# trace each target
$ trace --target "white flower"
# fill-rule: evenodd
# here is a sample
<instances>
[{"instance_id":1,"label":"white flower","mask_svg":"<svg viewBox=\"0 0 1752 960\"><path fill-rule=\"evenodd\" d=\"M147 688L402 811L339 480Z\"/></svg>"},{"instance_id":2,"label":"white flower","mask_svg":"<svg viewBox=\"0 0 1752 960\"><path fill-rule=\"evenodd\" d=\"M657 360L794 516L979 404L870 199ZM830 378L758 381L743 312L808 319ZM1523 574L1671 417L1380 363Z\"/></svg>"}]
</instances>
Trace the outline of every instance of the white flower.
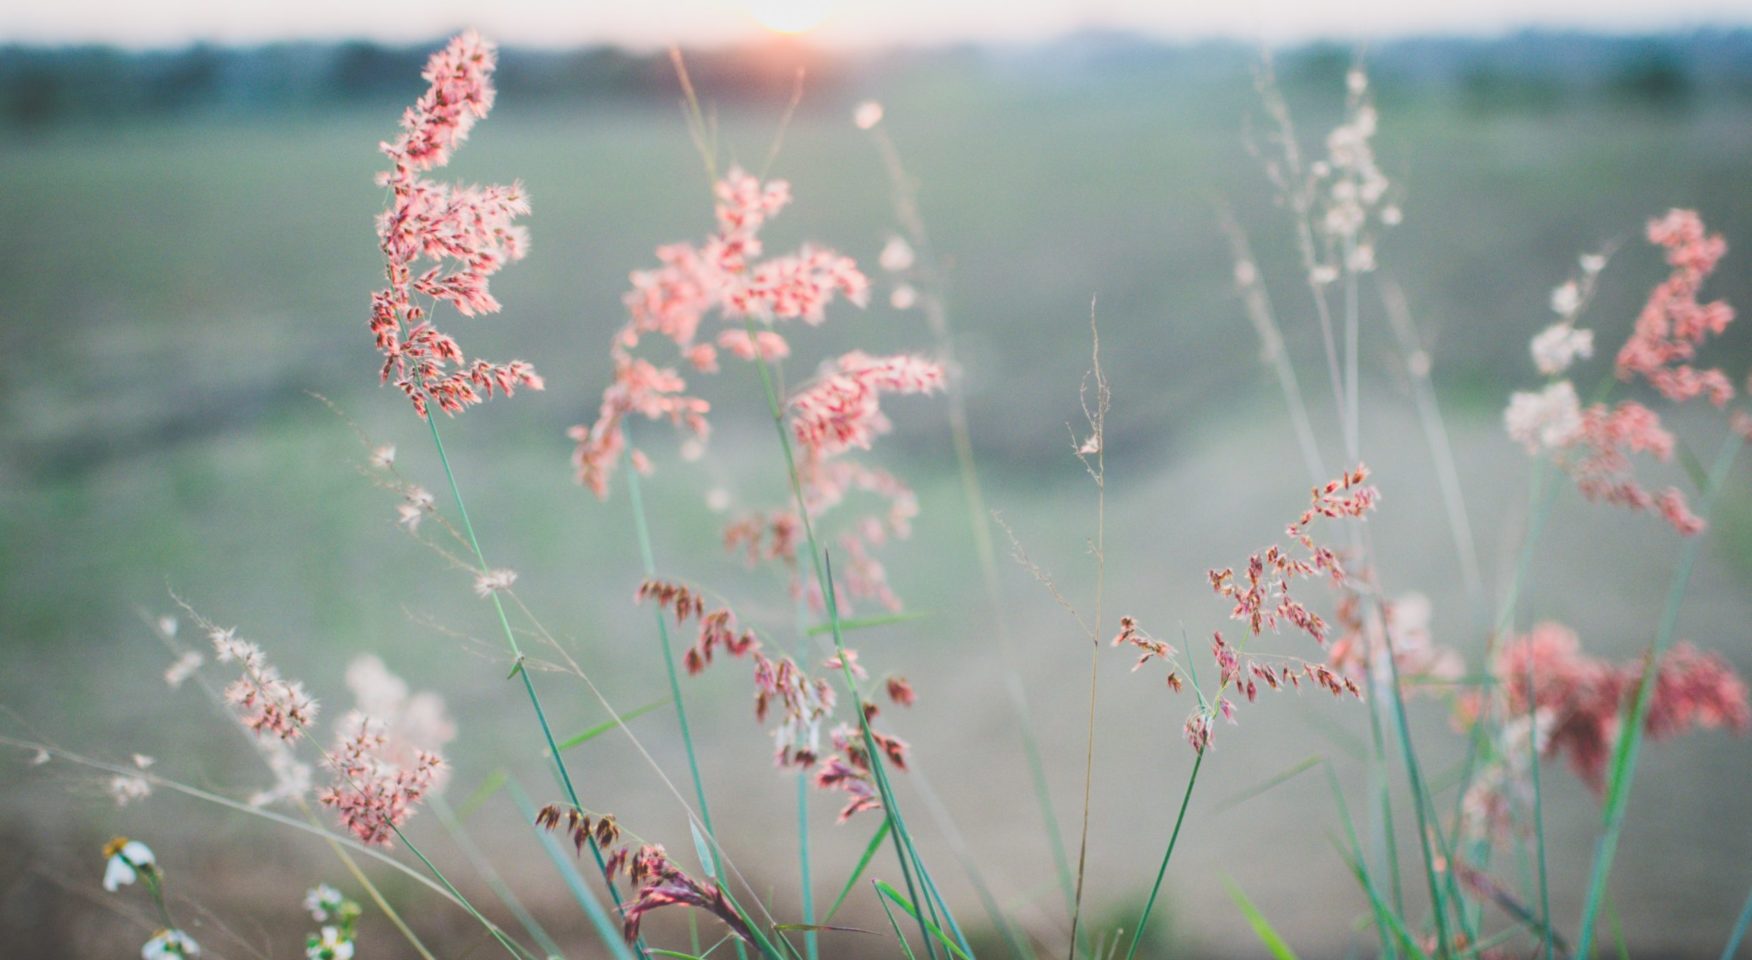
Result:
<instances>
[{"instance_id":1,"label":"white flower","mask_svg":"<svg viewBox=\"0 0 1752 960\"><path fill-rule=\"evenodd\" d=\"M731 503L731 496L728 490L721 487L716 487L707 492L706 501L707 508L715 513L721 513L728 509Z\"/></svg>"},{"instance_id":2,"label":"white flower","mask_svg":"<svg viewBox=\"0 0 1752 960\"><path fill-rule=\"evenodd\" d=\"M342 938L340 931L335 926L324 926L321 931L320 938L314 937L307 942L307 960L351 960L354 954L354 945L351 940Z\"/></svg>"},{"instance_id":3,"label":"white flower","mask_svg":"<svg viewBox=\"0 0 1752 960\"><path fill-rule=\"evenodd\" d=\"M1383 225L1390 226L1396 226L1403 222L1403 212L1400 207L1392 204L1381 209L1379 217Z\"/></svg>"},{"instance_id":4,"label":"white flower","mask_svg":"<svg viewBox=\"0 0 1752 960\"><path fill-rule=\"evenodd\" d=\"M1600 273L1608 260L1604 254L1595 253L1582 255L1579 261L1581 267L1586 274L1593 275Z\"/></svg>"},{"instance_id":5,"label":"white flower","mask_svg":"<svg viewBox=\"0 0 1752 960\"><path fill-rule=\"evenodd\" d=\"M132 884L137 878L140 871L155 867L154 853L143 843L118 837L108 843L104 851L108 859L102 885L106 891L115 892L120 886Z\"/></svg>"},{"instance_id":6,"label":"white flower","mask_svg":"<svg viewBox=\"0 0 1752 960\"><path fill-rule=\"evenodd\" d=\"M196 672L205 661L200 653L191 649L183 652L164 673L164 681L173 689L177 688Z\"/></svg>"},{"instance_id":7,"label":"white flower","mask_svg":"<svg viewBox=\"0 0 1752 960\"><path fill-rule=\"evenodd\" d=\"M1578 329L1566 323L1558 323L1553 325L1534 337L1530 343L1530 351L1537 367L1541 373L1550 376L1561 374L1571 366L1576 359L1585 359L1593 355L1593 334L1591 330Z\"/></svg>"},{"instance_id":8,"label":"white flower","mask_svg":"<svg viewBox=\"0 0 1752 960\"><path fill-rule=\"evenodd\" d=\"M150 783L142 777L137 776L115 775L109 782L107 789L117 807L124 807L133 801L147 798L153 792Z\"/></svg>"},{"instance_id":9,"label":"white flower","mask_svg":"<svg viewBox=\"0 0 1752 960\"><path fill-rule=\"evenodd\" d=\"M855 125L862 130L870 130L880 123L884 115L884 109L879 102L872 100L866 100L856 106L853 116Z\"/></svg>"},{"instance_id":10,"label":"white flower","mask_svg":"<svg viewBox=\"0 0 1752 960\"><path fill-rule=\"evenodd\" d=\"M304 908L311 913L313 920L320 923L329 919L331 914L338 909L342 901L342 894L335 888L325 883L308 890L303 901Z\"/></svg>"},{"instance_id":11,"label":"white flower","mask_svg":"<svg viewBox=\"0 0 1752 960\"><path fill-rule=\"evenodd\" d=\"M1309 278L1310 282L1318 287L1328 285L1338 280L1338 271L1334 266L1321 264L1316 266L1310 271Z\"/></svg>"},{"instance_id":12,"label":"white flower","mask_svg":"<svg viewBox=\"0 0 1752 960\"><path fill-rule=\"evenodd\" d=\"M176 636L178 628L178 622L176 618L168 615L159 618L156 625L158 630L164 637L173 638Z\"/></svg>"},{"instance_id":13,"label":"white flower","mask_svg":"<svg viewBox=\"0 0 1752 960\"><path fill-rule=\"evenodd\" d=\"M196 942L180 929L162 930L144 945L141 952L142 960L190 960L200 955L201 949Z\"/></svg>"},{"instance_id":14,"label":"white flower","mask_svg":"<svg viewBox=\"0 0 1752 960\"><path fill-rule=\"evenodd\" d=\"M892 291L890 297L890 305L897 310L908 310L917 304L917 290L909 284L901 284Z\"/></svg>"},{"instance_id":15,"label":"white flower","mask_svg":"<svg viewBox=\"0 0 1752 960\"><path fill-rule=\"evenodd\" d=\"M1581 304L1581 292L1577 284L1572 280L1557 287L1552 291L1550 302L1551 309L1560 316L1570 317L1578 310Z\"/></svg>"},{"instance_id":16,"label":"white flower","mask_svg":"<svg viewBox=\"0 0 1752 960\"><path fill-rule=\"evenodd\" d=\"M509 589L516 580L518 575L514 570L501 568L491 570L478 575L475 580L474 589L478 596L484 599L498 592Z\"/></svg>"},{"instance_id":17,"label":"white flower","mask_svg":"<svg viewBox=\"0 0 1752 960\"><path fill-rule=\"evenodd\" d=\"M914 251L904 238L897 235L891 237L880 252L878 260L883 270L890 272L901 272L909 269L914 265L916 258Z\"/></svg>"},{"instance_id":18,"label":"white flower","mask_svg":"<svg viewBox=\"0 0 1752 960\"><path fill-rule=\"evenodd\" d=\"M1567 445L1581 431L1582 419L1578 397L1572 384L1567 379L1550 385L1540 392L1515 392L1504 415L1505 426L1510 437L1524 447L1529 454L1537 454L1542 449L1555 449Z\"/></svg>"},{"instance_id":19,"label":"white flower","mask_svg":"<svg viewBox=\"0 0 1752 960\"><path fill-rule=\"evenodd\" d=\"M396 447L392 444L384 444L373 449L369 458L372 466L382 469L386 469L394 464L396 456Z\"/></svg>"}]
</instances>

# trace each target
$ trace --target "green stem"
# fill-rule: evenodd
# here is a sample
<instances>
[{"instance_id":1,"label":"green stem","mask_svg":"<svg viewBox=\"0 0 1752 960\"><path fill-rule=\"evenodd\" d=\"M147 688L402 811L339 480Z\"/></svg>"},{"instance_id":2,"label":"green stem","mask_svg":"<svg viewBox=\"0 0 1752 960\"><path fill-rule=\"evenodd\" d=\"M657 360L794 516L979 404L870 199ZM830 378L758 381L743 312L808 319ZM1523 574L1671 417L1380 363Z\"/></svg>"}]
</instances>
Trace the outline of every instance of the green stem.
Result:
<instances>
[{"instance_id":1,"label":"green stem","mask_svg":"<svg viewBox=\"0 0 1752 960\"><path fill-rule=\"evenodd\" d=\"M1630 707L1620 718L1618 743L1615 749L1602 819L1603 833L1598 840L1575 955L1586 960L1593 944L1594 930L1623 825L1627 802L1643 737L1643 727L1661 658L1671 643L1690 576L1701 548L1702 534L1685 539L1679 562L1674 570L1655 642L1649 651L1641 679ZM1699 516L1707 519L1743 441L1736 433L1725 441L1712 468L1699 505Z\"/></svg>"},{"instance_id":2,"label":"green stem","mask_svg":"<svg viewBox=\"0 0 1752 960\"><path fill-rule=\"evenodd\" d=\"M1202 763L1204 751L1200 750L1196 754L1170 838L1149 895L1126 954L1126 960L1132 960L1142 940L1147 923L1157 899L1189 805L1190 800Z\"/></svg>"},{"instance_id":3,"label":"green stem","mask_svg":"<svg viewBox=\"0 0 1752 960\"><path fill-rule=\"evenodd\" d=\"M862 708L861 695L850 670L850 660L846 656L831 576L815 537L789 437L785 429L783 411L764 356L757 356L755 363L779 440L785 462L787 477L806 536L812 566L832 622L834 646L841 663L844 682L853 699L853 710L857 714L866 750L891 829L891 836L908 893L916 907L920 904L913 881L909 857L916 858L903 821L898 814L888 787L883 763ZM935 960L936 951L925 923L923 909L915 914L928 956ZM753 317L744 318L750 340L758 340Z\"/></svg>"},{"instance_id":4,"label":"green stem","mask_svg":"<svg viewBox=\"0 0 1752 960\"><path fill-rule=\"evenodd\" d=\"M548 751L571 805L581 810L583 806L557 744L529 671L525 669L524 658L499 595L496 591L490 595L514 663L514 672L520 677L546 742ZM426 419L435 448L455 502L462 525L483 575L489 574L490 569L473 528L454 472L448 460L434 416L429 414ZM588 845L616 909L622 908L623 902L596 841L590 836ZM641 957L646 957L642 941L634 947Z\"/></svg>"},{"instance_id":5,"label":"green stem","mask_svg":"<svg viewBox=\"0 0 1752 960\"><path fill-rule=\"evenodd\" d=\"M798 827L801 894L801 904L804 924L812 927L815 923L815 915L812 886L808 815L808 780L805 772L799 771L797 778L796 803ZM808 960L818 960L818 937L816 931L812 929L804 931L805 950Z\"/></svg>"}]
</instances>

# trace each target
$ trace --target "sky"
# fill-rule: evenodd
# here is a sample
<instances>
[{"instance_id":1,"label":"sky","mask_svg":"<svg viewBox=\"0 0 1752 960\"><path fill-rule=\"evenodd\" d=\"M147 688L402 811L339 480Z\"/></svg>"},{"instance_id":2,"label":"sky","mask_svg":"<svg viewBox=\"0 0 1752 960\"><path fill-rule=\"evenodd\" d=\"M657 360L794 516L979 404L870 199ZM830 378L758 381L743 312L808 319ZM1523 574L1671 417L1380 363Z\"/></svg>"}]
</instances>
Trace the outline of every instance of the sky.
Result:
<instances>
[{"instance_id":1,"label":"sky","mask_svg":"<svg viewBox=\"0 0 1752 960\"><path fill-rule=\"evenodd\" d=\"M971 41L1026 42L1087 28L1127 30L1174 41L1218 37L1279 42L1319 38L1369 38L1411 34L1493 35L1525 27L1572 28L1620 34L1714 26L1752 26L1752 0L1197 0L640 0L135 0L16 0L0 5L0 42L50 43L100 42L132 47L178 46L193 41L232 43L363 37L389 42L415 42L470 24L503 43L553 47L605 42L637 47L735 43L775 31L800 32L823 46L862 47Z\"/></svg>"}]
</instances>

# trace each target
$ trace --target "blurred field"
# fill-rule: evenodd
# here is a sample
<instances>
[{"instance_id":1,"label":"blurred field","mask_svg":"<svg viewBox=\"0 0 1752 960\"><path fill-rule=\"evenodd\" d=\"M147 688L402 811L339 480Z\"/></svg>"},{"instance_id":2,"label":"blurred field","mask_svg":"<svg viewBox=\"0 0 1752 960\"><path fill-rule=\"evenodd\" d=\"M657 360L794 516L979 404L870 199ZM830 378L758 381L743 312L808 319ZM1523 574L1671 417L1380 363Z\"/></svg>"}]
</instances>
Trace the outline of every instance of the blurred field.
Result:
<instances>
[{"instance_id":1,"label":"blurred field","mask_svg":"<svg viewBox=\"0 0 1752 960\"><path fill-rule=\"evenodd\" d=\"M347 426L305 392L326 394L433 490L442 484L419 421L376 378L364 307L380 273L370 219L382 201L371 179L394 110L186 119L10 131L0 145L0 643L0 730L111 759L150 753L168 775L237 794L259 785L261 769L191 689L170 694L158 677L168 660L138 617L169 610L168 585L218 622L238 625L341 713L347 659L372 650L418 687L442 690L462 725L451 802L506 765L541 802L549 793L522 696L507 683L485 605L393 525L393 501L354 470L363 455ZM1303 502L1305 482L1284 410L1230 287L1231 264L1213 210L1226 202L1250 233L1278 302L1316 420L1331 423L1314 328L1299 298L1284 219L1247 148L1252 99L1247 60L1238 56L1188 89L1146 69L1038 71L974 60L870 74L802 109L774 166L799 199L767 232L769 250L816 238L872 263L892 223L882 164L840 100L880 97L952 281L949 300L968 379L973 437L991 502L1074 597L1092 587L1093 495L1067 444L1095 296L1116 400L1109 436L1109 618L1123 611L1199 637L1225 615L1202 576L1272 539ZM1659 266L1637 239L1646 216L1693 205L1741 251L1752 247L1752 101L1726 97L1485 109L1442 89L1381 74L1383 167L1404 188L1407 221L1381 249L1428 338L1490 584L1503 582L1526 514L1527 462L1497 428L1506 393L1535 379L1524 348L1578 252L1623 243L1591 319L1608 354L1621 340ZM443 426L489 558L522 572L519 589L623 710L664 697L648 615L629 603L640 576L624 491L601 505L570 482L564 428L592 415L626 276L658 243L701 236L710 224L706 182L677 110L612 104L537 111L506 97L450 168L459 179L524 179L534 198L532 255L494 280L503 315L453 324L467 350L536 361L550 389L487 405ZM916 483L924 506L916 537L886 556L900 594L926 618L861 636L865 662L912 678L921 703L895 720L920 759L903 795L966 921L979 915L918 787L933 787L998 896L1032 927L1055 930L1062 912L1009 710L940 403L896 403L898 430L876 454ZM0 933L49 957L132 951L137 931L95 893L101 841L119 831L151 842L183 893L213 913L195 933L211 951L247 955L212 925L289 956L304 886L342 877L319 843L166 794L117 812L88 773L0 756ZM1364 733L1364 711L1307 694L1260 705L1218 743L1167 886L1173 938L1210 956L1258 952L1220 880L1231 875L1305 956L1369 950L1363 900L1327 841L1337 819L1316 772L1240 804L1231 798L1315 753L1345 759ZM1752 876L1752 744L1711 733L1649 750L1637 786L1613 894L1633 950L1713 957ZM1104 665L1090 892L1099 916L1125 923L1164 841L1190 756L1178 734L1186 708L1114 657ZM733 366L708 387L719 431L704 465L663 456L648 488L659 568L742 599L743 614L788 624L782 584L723 555L702 491L718 484L753 506L783 497L783 477L753 377ZM1365 453L1385 496L1375 531L1388 585L1433 597L1439 638L1476 658L1481 648L1391 337L1373 305L1366 319ZM1677 541L1655 525L1563 496L1531 582L1531 610L1572 623L1592 649L1628 656L1650 637ZM781 905L795 902L791 781L772 772L739 664L685 684L727 850ZM1066 831L1073 833L1082 764L1083 649L1070 622L1023 572L1004 564L1007 611ZM1695 578L1681 632L1752 672L1752 500L1743 463ZM578 753L587 798L679 851L689 846L679 810L625 741L605 736ZM502 796L471 820L510 882L580 951L590 935ZM1596 822L1595 799L1552 766L1548 810L1556 916L1574 924ZM879 306L798 337L793 378L839 349L928 347L923 320ZM825 799L814 809L819 898L833 896L873 824L835 828ZM725 107L724 141L751 168L764 161L783 101ZM425 905L409 916L457 954L485 955L462 913ZM574 679L544 680L561 728L578 730L604 717ZM659 711L633 725L678 784L686 770L671 716ZM1291 86L1309 145L1335 114L1340 86ZM1417 705L1438 783L1459 758L1438 705ZM1752 274L1734 251L1710 289L1752 310ZM1744 321L1715 348L1714 360L1740 376L1752 351ZM379 957L403 946L368 912L366 946ZM874 941L849 935L829 956L861 955ZM419 817L413 834L446 846L434 817ZM881 925L865 905L846 922Z\"/></svg>"}]
</instances>

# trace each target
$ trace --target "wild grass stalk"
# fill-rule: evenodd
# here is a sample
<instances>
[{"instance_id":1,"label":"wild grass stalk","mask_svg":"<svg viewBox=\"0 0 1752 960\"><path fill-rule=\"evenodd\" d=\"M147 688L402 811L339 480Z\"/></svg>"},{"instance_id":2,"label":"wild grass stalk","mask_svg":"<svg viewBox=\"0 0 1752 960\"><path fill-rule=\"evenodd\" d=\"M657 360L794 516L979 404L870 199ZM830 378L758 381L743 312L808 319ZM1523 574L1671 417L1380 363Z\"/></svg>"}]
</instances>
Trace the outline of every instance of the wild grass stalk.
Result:
<instances>
[{"instance_id":1,"label":"wild grass stalk","mask_svg":"<svg viewBox=\"0 0 1752 960\"><path fill-rule=\"evenodd\" d=\"M1588 958L1593 944L1594 931L1617 849L1644 732L1643 726L1662 657L1673 641L1683 600L1704 538L1696 535L1684 541L1670 581L1668 593L1655 638L1648 651L1639 684L1631 703L1621 712L1618 739L1610 765L1602 814L1602 833L1597 842L1576 947L1577 957ZM1745 438L1731 431L1713 462L1696 512L1707 520Z\"/></svg>"},{"instance_id":2,"label":"wild grass stalk","mask_svg":"<svg viewBox=\"0 0 1752 960\"><path fill-rule=\"evenodd\" d=\"M916 852L887 782L882 752L876 745L861 703L862 695L850 668L850 658L846 656L829 562L817 543L784 418L784 412L775 387L773 374L764 355L756 354L755 365L780 445L788 480L810 555L810 561L830 619L834 648L840 659L842 676L846 690L851 695L873 775L881 797L885 816L890 822L892 839L908 894L916 905L920 904L913 881L914 868L923 873L924 867ZM935 959L936 954L921 910L917 917L928 956ZM747 316L744 323L751 340L756 334L753 316Z\"/></svg>"}]
</instances>

